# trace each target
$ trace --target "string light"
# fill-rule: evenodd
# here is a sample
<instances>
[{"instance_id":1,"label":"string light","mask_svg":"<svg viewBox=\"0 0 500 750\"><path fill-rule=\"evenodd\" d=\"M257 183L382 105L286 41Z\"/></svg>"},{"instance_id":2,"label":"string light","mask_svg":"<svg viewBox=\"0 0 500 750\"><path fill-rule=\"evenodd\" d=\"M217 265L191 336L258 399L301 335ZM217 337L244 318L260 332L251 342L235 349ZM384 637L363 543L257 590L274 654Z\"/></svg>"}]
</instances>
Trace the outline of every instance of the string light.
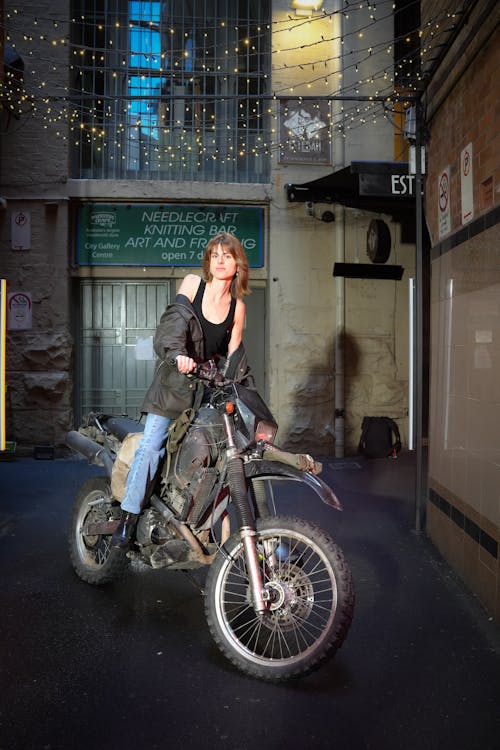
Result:
<instances>
[{"instance_id":1,"label":"string light","mask_svg":"<svg viewBox=\"0 0 500 750\"><path fill-rule=\"evenodd\" d=\"M244 140L246 136L229 122L225 126L229 136L225 154L216 145L215 135L210 141L207 122L202 127L200 117L208 114L208 108L221 99L215 95L180 95L193 126L179 133L174 127L157 126L162 133L163 145L144 142L142 155L150 165L155 155L162 166L165 155L174 166L197 162L209 154L210 158L234 161L246 155L270 155L284 146L274 138L279 131L277 104L281 98L296 97L323 82L330 89L316 99L331 103L334 99L359 95L368 88L373 89L374 100L361 106L347 104L329 123L330 138L371 122L375 124L378 116L388 119L389 105L381 100L387 96L389 102L402 84L409 98L421 88L423 77L420 69L442 44L451 30L447 25L456 19L456 14L442 12L424 26L395 39L361 47L353 41L366 37L374 26L392 16L394 4L382 1L376 5L366 2L360 2L341 11L318 13L306 21L297 21L289 16L258 27L251 33L246 27L244 36L234 49L236 54L256 53L260 40L272 37L273 74L300 68L305 78L292 86L283 84L270 95L251 94L251 80L245 70L235 67L232 74L246 76L247 91L235 99L245 99L245 105L239 104L240 114L237 126L242 131L248 130L247 119L250 115L257 123L269 118L269 140L259 133L254 144ZM79 104L76 108L74 92L60 84L60 93L51 81L51 94L46 95L47 81L39 81L32 92L35 70L26 72L27 84L19 83L8 71L0 85L2 107L19 120L27 115L42 120L44 128L56 125L55 136L64 140L69 138L60 127L61 122L68 122L69 137L74 144L94 144L97 138L99 152L107 148L124 149L121 140L130 116L130 101L139 102L140 97L131 95L124 97L100 96L98 103L93 90L82 85L78 94ZM52 51L61 56L60 67L66 66L66 49L71 55L70 71L82 81L88 71L94 76L105 75L106 52L116 47L111 37L89 50L71 40L71 27L96 29L103 35L106 28L82 17L74 19L35 17L20 8L3 13L5 42L17 50L16 38L23 40L22 55L48 64L55 73L59 68ZM279 46L282 34L299 33L307 23L308 29L341 15L345 24L341 36L319 34L317 39L294 46ZM382 53L392 56L395 43L405 41L410 44L413 35L423 43L409 49L390 73L385 64L346 84L342 82L346 72L358 71ZM293 63L281 62L283 55L293 59L307 50L324 49L324 45L338 45L341 54ZM146 62L154 65L155 73L164 71L165 55L145 55ZM113 49L121 67L127 67L127 56L145 54L141 51ZM370 22L357 26L354 20L358 12L368 10ZM114 21L114 29L132 28L124 15ZM186 49L169 49L170 58L186 58ZM139 143L144 125L139 117L135 129L135 144ZM203 67L208 74L217 68L208 63L208 48ZM107 71L114 80L122 75L119 69ZM210 112L214 135L219 126ZM321 65L327 70L315 75L315 68ZM150 93L143 97L153 103L156 97ZM342 70L333 69L336 62L343 63ZM23 46L31 44L33 48L26 53ZM220 29L228 28L228 24L221 20ZM114 135L107 136L108 128L113 128ZM175 134L178 146L170 142ZM264 106L269 101L275 102L273 107ZM384 6L392 11L383 15ZM172 27L169 32L173 38L176 32ZM232 56L227 47L225 57ZM33 31L29 30L30 19Z\"/></svg>"}]
</instances>

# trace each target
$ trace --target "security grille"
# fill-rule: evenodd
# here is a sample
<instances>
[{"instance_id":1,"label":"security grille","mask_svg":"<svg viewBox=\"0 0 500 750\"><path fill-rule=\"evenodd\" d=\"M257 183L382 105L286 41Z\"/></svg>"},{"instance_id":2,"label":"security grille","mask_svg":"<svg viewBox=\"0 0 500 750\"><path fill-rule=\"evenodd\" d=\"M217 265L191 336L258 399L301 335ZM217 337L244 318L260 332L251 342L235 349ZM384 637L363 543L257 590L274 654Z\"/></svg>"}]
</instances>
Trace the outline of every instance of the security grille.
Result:
<instances>
[{"instance_id":1,"label":"security grille","mask_svg":"<svg viewBox=\"0 0 500 750\"><path fill-rule=\"evenodd\" d=\"M156 359L152 346L152 340L162 313L174 294L172 287L173 282L149 282L84 280L81 284L77 357L77 391L80 403L76 406L79 418L91 411L102 412L109 414L125 414L138 419L144 396L152 380Z\"/></svg>"},{"instance_id":2,"label":"security grille","mask_svg":"<svg viewBox=\"0 0 500 750\"><path fill-rule=\"evenodd\" d=\"M181 180L255 183L268 181L270 162L268 135L270 131L265 96L269 93L270 69L270 0L172 0L167 2L128 0L75 0L73 4L72 43L73 63L71 70L73 114L72 123L73 160L72 173L75 178Z\"/></svg>"}]
</instances>

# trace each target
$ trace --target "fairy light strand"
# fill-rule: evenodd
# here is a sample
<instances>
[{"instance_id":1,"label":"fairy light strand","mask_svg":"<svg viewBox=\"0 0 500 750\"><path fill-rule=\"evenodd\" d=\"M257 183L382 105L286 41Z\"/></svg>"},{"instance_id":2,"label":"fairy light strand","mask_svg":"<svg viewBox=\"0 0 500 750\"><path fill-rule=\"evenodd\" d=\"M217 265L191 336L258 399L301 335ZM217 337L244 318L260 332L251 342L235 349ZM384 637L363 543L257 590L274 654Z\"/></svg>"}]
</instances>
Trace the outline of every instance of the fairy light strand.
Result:
<instances>
[{"instance_id":1,"label":"fairy light strand","mask_svg":"<svg viewBox=\"0 0 500 750\"><path fill-rule=\"evenodd\" d=\"M372 10L371 22L351 31L345 28L340 36L322 37L306 46L321 49L321 45L342 44L341 54L324 59L319 59L288 65L279 63L279 55L285 53L292 58L305 49L303 44L292 47L272 49L276 62L272 67L271 74L290 71L297 68L314 72L318 66L343 61L342 71L328 70L320 75L313 75L299 83L301 92L324 81L325 85L330 84L328 92L316 95L317 101L331 101L340 97L360 94L365 87L378 85L373 96L380 101L368 103L363 107L355 106L345 107L336 120L329 123L332 134L345 134L345 130L364 126L367 122L376 117L374 110L382 111L382 117L388 116L380 102L386 97L390 102L396 88L404 87L409 92L416 92L421 82L421 75L414 80L405 80L398 77L405 64L410 68L417 58L422 65L450 30L443 25L455 19L456 14L444 13L438 15L423 28L413 29L407 35L426 39L426 44L420 48L412 47L402 60L371 71L369 75L341 85L333 81L341 74L361 68L383 51L392 52L394 43L403 39L399 38L369 46L355 48L357 59L346 64L345 42L370 29L390 15L375 17L375 4L361 3L337 12L341 14L345 25L352 14L360 10ZM19 119L30 113L34 119L42 117L43 126L69 124L70 135L61 132L58 136L65 139L77 130L91 142L98 139L104 144L108 137L104 120L118 117L119 111L106 110L105 102L111 100L112 96L98 95L82 86L78 93L78 97L83 97L78 108L74 108L74 91L60 83L51 82L51 93L41 93L46 87L44 82L38 84L39 93L28 93L29 85L19 86L7 75L0 88L3 107ZM46 45L49 49L83 57L88 56L88 51L70 41L70 35L58 36L59 26L69 29L76 23L81 24L81 20L32 17L32 27L28 33L26 21L30 17L26 12L15 10L4 14L4 32L6 41L17 50L16 34L22 34L22 47L31 44L38 50ZM283 96L300 99L302 94L293 87L282 85L270 94L242 95L247 101L247 106L252 106L252 98L260 105L252 114L258 120L269 117L271 122L278 122L276 108L267 109L266 102L276 102ZM253 39L282 35L320 20L332 19L335 14L322 13L299 24L292 18L278 20L266 25L265 30L257 31ZM276 141L277 127L271 127L273 136L268 142L264 141L253 148L252 152L271 154L283 145ZM49 55L36 53L36 59L51 66L54 73L65 63ZM190 107L194 106L196 101L203 107L216 100L216 96L201 98L193 95ZM108 51L107 47L92 49L93 64L90 68L95 74L97 58ZM234 145L225 154L215 148L215 158L234 159ZM114 47L114 55L125 58L129 55L142 53ZM188 136L195 135L202 150L200 135L194 127L186 130L185 144L189 142ZM86 106L83 99L87 95L101 101L97 107ZM118 133L123 129L123 123L115 119L113 126ZM52 25L51 32L36 33L43 25ZM78 62L70 65L70 72L82 67ZM392 7L392 2L377 4L377 13L384 5ZM125 97L120 98L124 105L127 100L138 100L134 96ZM129 113L125 105L120 111L125 119ZM97 117L103 120L102 126L91 123ZM181 54L181 50L168 50L171 55ZM110 73L103 59L101 69ZM147 98L153 102L155 97L148 93ZM179 97L189 102L190 97L185 96ZM205 130L203 138L211 135ZM36 75L32 70L27 77ZM87 117L91 122L82 122ZM241 133L237 133L242 144ZM168 127L163 132L170 133ZM138 133L141 125L138 121ZM22 29L16 27L18 22ZM28 57L34 56L28 52Z\"/></svg>"}]
</instances>

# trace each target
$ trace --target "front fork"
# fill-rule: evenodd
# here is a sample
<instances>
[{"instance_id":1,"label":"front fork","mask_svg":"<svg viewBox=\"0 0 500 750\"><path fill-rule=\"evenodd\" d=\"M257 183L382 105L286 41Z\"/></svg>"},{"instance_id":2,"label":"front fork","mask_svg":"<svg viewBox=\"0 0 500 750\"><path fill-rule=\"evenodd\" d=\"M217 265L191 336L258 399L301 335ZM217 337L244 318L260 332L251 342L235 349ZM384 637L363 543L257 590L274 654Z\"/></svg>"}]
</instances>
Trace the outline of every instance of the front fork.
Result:
<instances>
[{"instance_id":1,"label":"front fork","mask_svg":"<svg viewBox=\"0 0 500 750\"><path fill-rule=\"evenodd\" d=\"M252 599L254 608L257 614L261 615L266 611L267 607L266 603L269 599L267 590L264 589L263 584L258 552L257 551L256 539L257 535L256 531L246 528L240 528L240 537L242 541L247 568Z\"/></svg>"},{"instance_id":2,"label":"front fork","mask_svg":"<svg viewBox=\"0 0 500 750\"><path fill-rule=\"evenodd\" d=\"M227 441L227 474L230 493L237 512L239 532L243 547L246 562L253 605L257 614L261 615L267 610L268 592L264 588L256 541L257 535L254 515L248 497L246 480L242 458L238 454L233 438L231 421L228 414L223 414Z\"/></svg>"}]
</instances>

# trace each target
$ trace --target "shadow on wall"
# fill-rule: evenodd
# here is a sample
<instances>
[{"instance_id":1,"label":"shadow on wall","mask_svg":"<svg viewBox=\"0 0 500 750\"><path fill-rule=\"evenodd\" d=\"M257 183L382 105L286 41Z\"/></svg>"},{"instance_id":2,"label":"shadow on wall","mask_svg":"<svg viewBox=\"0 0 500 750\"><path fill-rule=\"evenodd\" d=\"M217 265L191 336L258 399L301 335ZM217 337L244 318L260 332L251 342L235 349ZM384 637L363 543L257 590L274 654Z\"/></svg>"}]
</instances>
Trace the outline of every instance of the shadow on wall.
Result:
<instances>
[{"instance_id":1,"label":"shadow on wall","mask_svg":"<svg viewBox=\"0 0 500 750\"><path fill-rule=\"evenodd\" d=\"M358 403L366 401L367 396L366 389L359 377L361 355L359 346L356 340L352 335L344 334L344 407L344 455L349 456L356 455L361 434L361 424L363 415L359 413Z\"/></svg>"},{"instance_id":2,"label":"shadow on wall","mask_svg":"<svg viewBox=\"0 0 500 750\"><path fill-rule=\"evenodd\" d=\"M335 455L335 416L337 408L346 412L355 389L350 387L348 379L344 374L344 404L336 404L335 361L335 337L325 341L325 345L315 358L308 357L308 367L303 372L303 376L295 384L288 395L291 403L292 421L287 432L287 438L282 447L288 450L306 452L316 455ZM353 338L345 335L344 339L345 357L345 370L348 361L350 375L356 372L359 359L359 350ZM358 433L355 446L346 445L346 455L355 454L359 440ZM353 424L353 432L359 432L358 426Z\"/></svg>"}]
</instances>

